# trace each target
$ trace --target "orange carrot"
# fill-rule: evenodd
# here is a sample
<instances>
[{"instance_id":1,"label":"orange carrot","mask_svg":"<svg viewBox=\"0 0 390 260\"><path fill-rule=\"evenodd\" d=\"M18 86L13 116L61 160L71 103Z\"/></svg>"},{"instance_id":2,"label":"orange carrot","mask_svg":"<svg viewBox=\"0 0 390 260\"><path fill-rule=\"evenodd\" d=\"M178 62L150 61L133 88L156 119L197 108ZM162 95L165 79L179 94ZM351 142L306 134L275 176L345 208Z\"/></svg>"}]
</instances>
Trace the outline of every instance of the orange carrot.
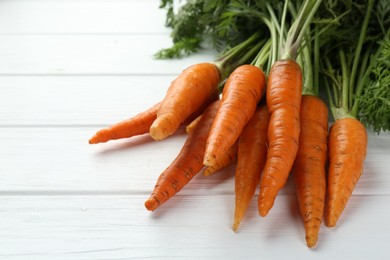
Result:
<instances>
[{"instance_id":1,"label":"orange carrot","mask_svg":"<svg viewBox=\"0 0 390 260\"><path fill-rule=\"evenodd\" d=\"M233 164L237 162L238 143L237 142L234 144L228 149L226 153L222 154L220 158L217 158L217 160L215 160L215 164L205 167L203 174L206 176L209 176L228 166Z\"/></svg>"},{"instance_id":2,"label":"orange carrot","mask_svg":"<svg viewBox=\"0 0 390 260\"><path fill-rule=\"evenodd\" d=\"M280 60L275 62L271 69L269 75L266 95L268 108L270 115L270 120L268 130L268 148L266 165L260 182L259 205L259 215L266 216L273 205L278 192L286 183L298 149L300 127L299 118L302 84L302 75L300 67L296 62L291 60Z\"/></svg>"},{"instance_id":3,"label":"orange carrot","mask_svg":"<svg viewBox=\"0 0 390 260\"><path fill-rule=\"evenodd\" d=\"M217 90L220 77L218 68L213 63L200 63L189 67L180 74L171 84L165 96L157 113L157 117L150 128L150 135L156 140L161 140L174 133L183 121L196 111L212 96L214 96Z\"/></svg>"},{"instance_id":4,"label":"orange carrot","mask_svg":"<svg viewBox=\"0 0 390 260\"><path fill-rule=\"evenodd\" d=\"M354 118L345 117L338 120L333 124L330 130L328 145L329 153L329 166L327 184L327 200L325 208L325 224L330 227L335 226L349 199L355 186L359 179L363 170L363 166L366 155L367 147L367 135L365 127L361 122Z\"/></svg>"},{"instance_id":5,"label":"orange carrot","mask_svg":"<svg viewBox=\"0 0 390 260\"><path fill-rule=\"evenodd\" d=\"M219 106L219 101L216 101L209 106L205 111L201 119L192 133L189 134L186 141L181 150L176 158L165 171L161 174L149 199L145 203L145 207L149 210L154 210L169 199L183 188L203 167L202 161L204 154L207 137Z\"/></svg>"},{"instance_id":6,"label":"orange carrot","mask_svg":"<svg viewBox=\"0 0 390 260\"><path fill-rule=\"evenodd\" d=\"M259 183L266 159L267 147L267 131L269 120L268 110L266 104L258 107L252 118L243 130L238 141L238 159L235 177L235 212L233 226L233 230L236 232L241 222L252 198Z\"/></svg>"},{"instance_id":7,"label":"orange carrot","mask_svg":"<svg viewBox=\"0 0 390 260\"><path fill-rule=\"evenodd\" d=\"M256 106L264 93L266 85L264 73L260 68L252 65L243 65L240 66L232 72L225 84L222 94L221 104L210 132L207 142L204 161L204 165L209 166L215 164L215 160L228 150L237 140L247 122L251 119L256 109Z\"/></svg>"},{"instance_id":8,"label":"orange carrot","mask_svg":"<svg viewBox=\"0 0 390 260\"><path fill-rule=\"evenodd\" d=\"M303 95L301 100L300 119L300 126L299 147L292 171L294 178L300 212L303 220L306 234L306 242L309 248L316 245L323 216L326 186L326 179L325 166L327 158L328 115L328 110L326 104L318 97L311 95Z\"/></svg>"},{"instance_id":9,"label":"orange carrot","mask_svg":"<svg viewBox=\"0 0 390 260\"><path fill-rule=\"evenodd\" d=\"M201 114L190 123L186 126L186 133L189 134L194 130L196 126L199 122L203 114Z\"/></svg>"},{"instance_id":10,"label":"orange carrot","mask_svg":"<svg viewBox=\"0 0 390 260\"><path fill-rule=\"evenodd\" d=\"M129 119L122 121L111 126L107 128L99 130L89 141L89 144L95 144L109 141L110 140L115 140L123 138L128 138L134 136L148 133L150 127L157 116L157 111L160 105L160 102L150 108Z\"/></svg>"}]
</instances>

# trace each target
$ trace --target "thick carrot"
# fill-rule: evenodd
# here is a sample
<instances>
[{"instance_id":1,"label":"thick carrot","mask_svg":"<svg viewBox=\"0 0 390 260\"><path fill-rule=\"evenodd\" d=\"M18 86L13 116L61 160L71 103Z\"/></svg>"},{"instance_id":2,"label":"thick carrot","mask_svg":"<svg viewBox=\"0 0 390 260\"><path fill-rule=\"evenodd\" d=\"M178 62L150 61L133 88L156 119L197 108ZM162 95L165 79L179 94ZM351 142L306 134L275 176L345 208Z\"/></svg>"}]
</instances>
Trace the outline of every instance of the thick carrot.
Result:
<instances>
[{"instance_id":1,"label":"thick carrot","mask_svg":"<svg viewBox=\"0 0 390 260\"><path fill-rule=\"evenodd\" d=\"M335 226L349 199L355 186L359 179L363 170L363 166L366 155L367 145L367 135L365 127L361 122L354 118L347 117L338 120L331 126L328 143L329 153L329 166L327 184L327 200L325 208L325 224L330 227Z\"/></svg>"},{"instance_id":2,"label":"thick carrot","mask_svg":"<svg viewBox=\"0 0 390 260\"><path fill-rule=\"evenodd\" d=\"M148 133L150 127L157 116L157 111L160 105L160 102L150 108L129 119L122 121L111 126L107 128L99 130L94 136L89 139L89 144L95 144L109 141L110 140L115 140L123 138L128 138L134 136Z\"/></svg>"},{"instance_id":3,"label":"thick carrot","mask_svg":"<svg viewBox=\"0 0 390 260\"><path fill-rule=\"evenodd\" d=\"M243 130L238 140L238 158L235 179L235 212L233 226L233 231L237 230L244 215L255 192L260 180L261 174L265 165L267 149L267 131L269 120L269 116L267 107L265 104L258 107L255 113Z\"/></svg>"},{"instance_id":4,"label":"thick carrot","mask_svg":"<svg viewBox=\"0 0 390 260\"><path fill-rule=\"evenodd\" d=\"M196 111L212 96L214 96L217 90L220 77L218 68L213 63L200 63L189 67L182 72L171 84L165 96L157 113L157 117L150 128L150 135L156 140L160 140L165 138L175 132L183 121Z\"/></svg>"},{"instance_id":5,"label":"thick carrot","mask_svg":"<svg viewBox=\"0 0 390 260\"><path fill-rule=\"evenodd\" d=\"M300 212L303 220L306 234L306 242L308 247L312 247L316 245L323 216L325 200L326 182L326 177L325 166L327 158L328 117L328 110L326 104L318 97L311 95L303 95L301 100L300 119L300 126L299 147L292 171L294 178Z\"/></svg>"},{"instance_id":6,"label":"thick carrot","mask_svg":"<svg viewBox=\"0 0 390 260\"><path fill-rule=\"evenodd\" d=\"M222 154L221 157L216 159L214 165L206 166L203 172L204 176L209 176L228 166L233 164L237 162L238 143L236 142L228 149L226 153Z\"/></svg>"},{"instance_id":7,"label":"thick carrot","mask_svg":"<svg viewBox=\"0 0 390 260\"><path fill-rule=\"evenodd\" d=\"M169 199L183 188L203 167L202 161L204 154L207 137L219 106L220 101L216 101L209 106L205 111L201 119L194 130L194 131L189 134L186 141L181 150L176 158L164 172L159 177L150 198L145 203L145 207L149 210L154 210Z\"/></svg>"},{"instance_id":8,"label":"thick carrot","mask_svg":"<svg viewBox=\"0 0 390 260\"><path fill-rule=\"evenodd\" d=\"M299 115L301 99L302 83L302 75L300 67L296 62L291 60L280 60L275 62L269 74L267 89L267 104L270 115L270 120L268 130L268 148L266 165L260 183L259 204L259 215L266 216L273 205L278 192L283 188L287 180L298 149L300 126Z\"/></svg>"},{"instance_id":9,"label":"thick carrot","mask_svg":"<svg viewBox=\"0 0 390 260\"><path fill-rule=\"evenodd\" d=\"M226 82L223 89L221 103L207 141L204 163L207 166L214 165L216 158L218 158L224 153L236 142L244 127L254 114L258 102L259 102L265 91L266 85L265 76L263 72L259 67L251 65L242 65L233 71Z\"/></svg>"}]
</instances>

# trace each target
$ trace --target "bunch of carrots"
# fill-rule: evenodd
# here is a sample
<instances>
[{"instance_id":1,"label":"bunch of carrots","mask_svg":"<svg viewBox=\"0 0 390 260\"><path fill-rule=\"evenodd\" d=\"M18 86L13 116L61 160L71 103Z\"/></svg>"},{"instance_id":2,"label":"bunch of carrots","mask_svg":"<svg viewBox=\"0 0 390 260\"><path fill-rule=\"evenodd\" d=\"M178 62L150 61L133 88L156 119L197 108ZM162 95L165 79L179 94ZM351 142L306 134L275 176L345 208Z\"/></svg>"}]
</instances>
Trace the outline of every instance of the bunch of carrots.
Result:
<instances>
[{"instance_id":1,"label":"bunch of carrots","mask_svg":"<svg viewBox=\"0 0 390 260\"><path fill-rule=\"evenodd\" d=\"M257 14L249 5L232 5L232 15L259 16L259 21L269 29L269 35L256 31L249 37L232 48L228 48L217 61L195 64L185 69L171 84L161 102L133 117L98 131L88 142L94 144L146 134L158 141L167 138L176 132L181 125L186 125L187 139L175 160L161 173L150 196L145 202L146 210L154 211L181 190L198 174L210 175L231 164L235 164L235 209L233 230L237 231L250 202L259 187L258 202L259 215L265 217L273 207L277 194L285 185L290 175L294 178L298 202L306 233L306 242L309 248L316 245L322 220L330 227L335 226L347 203L362 172L367 148L366 128L357 118L360 98L366 87L362 84L355 88L356 80L372 79L373 67L379 66L377 57L384 51L385 47L378 48L374 57L364 53L362 64L360 55L369 24L373 19L371 15L375 1L369 0L365 9L364 21L359 25L360 31L354 59L348 61L345 54L346 43L336 46L329 40L320 40L330 32L334 33L344 29L339 23L349 13L342 8L338 9L340 15L319 24L316 14L323 1L305 0L295 6L286 0L278 15L270 4L265 0L262 8L258 6ZM323 79L329 98L329 105L335 121L329 130L328 106L319 96L320 74ZM389 29L381 32L388 40ZM320 58L320 49L329 55ZM338 77L338 63L343 77ZM336 50L339 58L334 60Z\"/></svg>"}]
</instances>

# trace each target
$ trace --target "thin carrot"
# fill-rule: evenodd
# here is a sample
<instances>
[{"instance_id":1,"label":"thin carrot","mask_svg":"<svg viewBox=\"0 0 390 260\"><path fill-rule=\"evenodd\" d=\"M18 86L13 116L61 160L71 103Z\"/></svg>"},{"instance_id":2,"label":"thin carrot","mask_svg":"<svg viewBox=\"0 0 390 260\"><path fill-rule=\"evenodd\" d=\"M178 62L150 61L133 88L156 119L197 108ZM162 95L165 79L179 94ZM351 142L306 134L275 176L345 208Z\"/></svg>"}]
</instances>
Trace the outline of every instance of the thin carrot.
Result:
<instances>
[{"instance_id":1,"label":"thin carrot","mask_svg":"<svg viewBox=\"0 0 390 260\"><path fill-rule=\"evenodd\" d=\"M324 102L318 97L311 95L303 95L301 100L300 119L300 128L299 147L292 171L294 178L300 212L303 220L306 233L306 242L309 248L316 245L323 216L325 200L326 182L326 177L325 166L327 158L328 115L328 109Z\"/></svg>"},{"instance_id":2,"label":"thin carrot","mask_svg":"<svg viewBox=\"0 0 390 260\"><path fill-rule=\"evenodd\" d=\"M220 104L220 101L216 101L209 106L205 111L201 119L194 130L194 131L189 134L186 141L181 150L176 158L165 171L161 174L149 199L145 203L145 207L149 210L154 210L173 196L183 188L203 167L202 161L204 154L207 137L218 108Z\"/></svg>"},{"instance_id":3,"label":"thin carrot","mask_svg":"<svg viewBox=\"0 0 390 260\"><path fill-rule=\"evenodd\" d=\"M233 226L233 230L236 232L243 218L246 211L259 183L266 159L267 147L267 131L269 120L269 116L267 107L265 104L258 107L255 113L243 130L238 140L238 159L235 177L235 212Z\"/></svg>"},{"instance_id":4,"label":"thin carrot","mask_svg":"<svg viewBox=\"0 0 390 260\"><path fill-rule=\"evenodd\" d=\"M134 136L148 133L150 127L157 116L157 111L160 105L160 102L150 108L129 119L122 121L111 126L110 127L99 130L94 136L89 139L89 144L95 144L109 141L110 140L115 140L123 138L128 138Z\"/></svg>"},{"instance_id":5,"label":"thin carrot","mask_svg":"<svg viewBox=\"0 0 390 260\"><path fill-rule=\"evenodd\" d=\"M268 149L266 165L260 182L259 205L259 215L266 216L273 205L277 194L286 183L298 149L300 127L299 114L301 98L302 82L302 74L299 64L292 60L279 60L273 65L269 74L267 90L267 103L270 115L270 120L268 130Z\"/></svg>"},{"instance_id":6,"label":"thin carrot","mask_svg":"<svg viewBox=\"0 0 390 260\"><path fill-rule=\"evenodd\" d=\"M156 140L161 140L174 133L183 121L200 108L209 98L211 96L215 95L218 88L218 84L220 79L220 74L218 69L213 63L200 63L191 66L184 70L171 84L165 96L157 113L157 117L150 128L150 136Z\"/></svg>"},{"instance_id":7,"label":"thin carrot","mask_svg":"<svg viewBox=\"0 0 390 260\"><path fill-rule=\"evenodd\" d=\"M204 114L201 114L190 123L186 126L186 133L189 134L194 130L196 126L199 122L201 119L203 115Z\"/></svg>"},{"instance_id":8,"label":"thin carrot","mask_svg":"<svg viewBox=\"0 0 390 260\"><path fill-rule=\"evenodd\" d=\"M265 77L263 72L259 67L251 65L242 65L233 71L226 82L223 90L220 108L219 108L214 122L210 131L210 134L207 140L206 150L204 160L204 165L209 166L215 164L215 160L228 150L237 140L247 122L251 119L256 109L257 104L261 98L265 91L266 85Z\"/></svg>"},{"instance_id":9,"label":"thin carrot","mask_svg":"<svg viewBox=\"0 0 390 260\"><path fill-rule=\"evenodd\" d=\"M216 159L214 165L206 166L203 172L204 176L209 176L219 171L224 168L237 162L238 142L236 142L228 149L226 153L222 154L221 157Z\"/></svg>"},{"instance_id":10,"label":"thin carrot","mask_svg":"<svg viewBox=\"0 0 390 260\"><path fill-rule=\"evenodd\" d=\"M327 201L325 211L325 224L330 227L335 226L349 199L356 184L361 176L363 169L363 163L366 157L367 143L367 135L365 127L357 119L346 117L338 120L331 126L329 138L329 164L327 196Z\"/></svg>"}]
</instances>

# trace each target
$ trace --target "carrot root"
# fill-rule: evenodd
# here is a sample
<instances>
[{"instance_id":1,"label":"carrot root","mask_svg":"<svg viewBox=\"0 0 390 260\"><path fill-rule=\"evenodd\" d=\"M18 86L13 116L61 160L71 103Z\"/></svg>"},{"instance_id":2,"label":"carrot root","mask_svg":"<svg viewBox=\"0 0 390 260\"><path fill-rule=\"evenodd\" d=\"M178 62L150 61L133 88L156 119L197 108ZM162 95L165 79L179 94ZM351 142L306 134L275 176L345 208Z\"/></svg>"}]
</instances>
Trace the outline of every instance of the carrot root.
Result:
<instances>
[{"instance_id":1,"label":"carrot root","mask_svg":"<svg viewBox=\"0 0 390 260\"><path fill-rule=\"evenodd\" d=\"M190 182L193 177L200 172L203 167L202 161L204 154L207 137L219 105L219 101L215 101L205 110L204 114L192 133L188 135L187 139L178 155L175 159L159 177L152 193L145 203L146 209L153 211L168 200L178 192L186 185Z\"/></svg>"},{"instance_id":2,"label":"carrot root","mask_svg":"<svg viewBox=\"0 0 390 260\"><path fill-rule=\"evenodd\" d=\"M217 97L218 85L220 78L218 67L211 63L200 63L191 66L184 70L171 84L158 110L156 119L150 127L150 134L153 139L157 140L161 140L174 133L179 128L180 124L197 112L197 110L199 115L202 111L198 110L203 107L203 109ZM191 121L198 115L194 115L194 117L189 120Z\"/></svg>"},{"instance_id":3,"label":"carrot root","mask_svg":"<svg viewBox=\"0 0 390 260\"><path fill-rule=\"evenodd\" d=\"M258 107L252 118L244 128L238 140L238 158L235 179L235 212L232 230L237 231L242 220L259 183L266 159L267 147L267 131L269 119L268 111L266 104Z\"/></svg>"},{"instance_id":4,"label":"carrot root","mask_svg":"<svg viewBox=\"0 0 390 260\"><path fill-rule=\"evenodd\" d=\"M150 127L157 116L157 111L160 106L160 102L150 108L129 119L122 121L111 126L110 127L99 130L94 136L89 139L89 144L94 144L106 142L111 140L115 140L125 138L129 138L134 136L148 133Z\"/></svg>"},{"instance_id":5,"label":"carrot root","mask_svg":"<svg viewBox=\"0 0 390 260\"><path fill-rule=\"evenodd\" d=\"M233 71L226 82L222 94L221 103L207 140L206 150L203 162L205 166L215 165L217 159L231 147L237 140L247 122L250 120L254 113L257 105L264 93L266 85L264 72L259 68L251 65L242 65Z\"/></svg>"},{"instance_id":6,"label":"carrot root","mask_svg":"<svg viewBox=\"0 0 390 260\"><path fill-rule=\"evenodd\" d=\"M363 164L366 156L367 144L367 133L363 124L355 118L344 118L338 120L331 126L328 145L329 149L329 166L328 175L327 198L325 213L325 224L329 227L334 227L337 223L363 171Z\"/></svg>"},{"instance_id":7,"label":"carrot root","mask_svg":"<svg viewBox=\"0 0 390 260\"><path fill-rule=\"evenodd\" d=\"M306 235L305 236L306 242L308 247L313 247L316 245L323 217L326 187L326 177L325 166L327 158L328 115L328 110L324 102L317 97L309 95L304 95L301 102L300 119L301 130L299 140L299 147L292 171L294 178L300 213L303 220Z\"/></svg>"},{"instance_id":8,"label":"carrot root","mask_svg":"<svg viewBox=\"0 0 390 260\"><path fill-rule=\"evenodd\" d=\"M277 193L283 188L287 180L295 158L298 148L300 127L299 114L301 100L302 82L302 73L299 64L292 60L281 60L274 63L272 67L268 78L267 93L267 104L270 115L270 120L268 130L268 142L269 146L267 154L267 159L265 167L260 183L260 191L258 201L259 214L265 217L273 206Z\"/></svg>"}]
</instances>

